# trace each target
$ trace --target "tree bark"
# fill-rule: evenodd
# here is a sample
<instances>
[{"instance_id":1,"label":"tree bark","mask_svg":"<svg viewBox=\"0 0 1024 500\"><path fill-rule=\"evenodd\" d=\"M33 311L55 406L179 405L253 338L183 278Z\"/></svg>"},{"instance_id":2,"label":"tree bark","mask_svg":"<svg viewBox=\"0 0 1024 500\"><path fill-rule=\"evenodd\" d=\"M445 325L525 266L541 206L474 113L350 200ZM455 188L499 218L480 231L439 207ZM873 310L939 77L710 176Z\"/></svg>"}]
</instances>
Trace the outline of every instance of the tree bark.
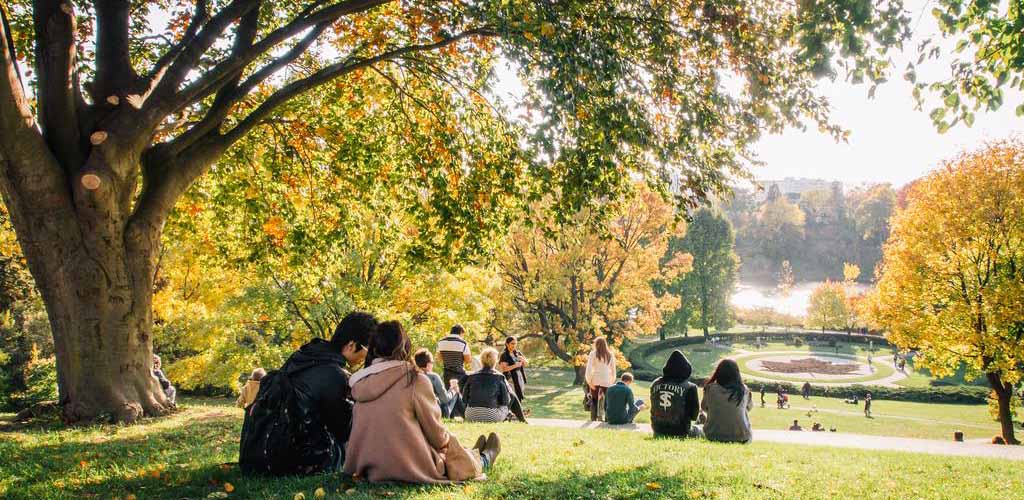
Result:
<instances>
[{"instance_id":1,"label":"tree bark","mask_svg":"<svg viewBox=\"0 0 1024 500\"><path fill-rule=\"evenodd\" d=\"M1004 383L998 373L991 372L986 374L990 385L996 394L998 406L998 414L1001 427L1001 434L1006 443L1012 445L1017 445L1021 443L1015 438L1011 405L1012 401L1013 387Z\"/></svg>"}]
</instances>

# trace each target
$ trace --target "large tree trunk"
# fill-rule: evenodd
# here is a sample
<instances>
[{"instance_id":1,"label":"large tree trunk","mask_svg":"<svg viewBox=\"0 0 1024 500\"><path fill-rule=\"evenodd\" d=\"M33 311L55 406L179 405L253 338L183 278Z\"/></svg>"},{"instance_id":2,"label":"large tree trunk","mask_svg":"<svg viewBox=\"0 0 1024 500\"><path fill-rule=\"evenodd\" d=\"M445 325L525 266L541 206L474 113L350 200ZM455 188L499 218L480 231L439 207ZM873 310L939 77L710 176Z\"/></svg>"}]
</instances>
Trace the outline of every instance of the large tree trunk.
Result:
<instances>
[{"instance_id":1,"label":"large tree trunk","mask_svg":"<svg viewBox=\"0 0 1024 500\"><path fill-rule=\"evenodd\" d=\"M1012 401L1013 387L1004 383L998 373L987 373L987 377L990 384L997 397L998 409L998 414L1001 427L1001 433L1003 438L1007 444L1021 444L1015 437L1014 431L1011 405Z\"/></svg>"}]
</instances>

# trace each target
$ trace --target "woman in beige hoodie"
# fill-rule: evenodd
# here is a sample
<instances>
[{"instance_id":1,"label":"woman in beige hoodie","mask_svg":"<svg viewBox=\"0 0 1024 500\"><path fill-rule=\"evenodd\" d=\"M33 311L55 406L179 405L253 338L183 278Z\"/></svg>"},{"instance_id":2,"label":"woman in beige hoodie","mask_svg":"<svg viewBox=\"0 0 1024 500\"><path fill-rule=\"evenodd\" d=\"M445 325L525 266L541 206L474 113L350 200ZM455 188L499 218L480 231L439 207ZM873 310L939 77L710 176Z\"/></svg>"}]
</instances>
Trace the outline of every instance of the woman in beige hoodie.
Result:
<instances>
[{"instance_id":1,"label":"woman in beige hoodie","mask_svg":"<svg viewBox=\"0 0 1024 500\"><path fill-rule=\"evenodd\" d=\"M500 450L500 441L494 432L487 437L480 436L472 449L464 448L444 427L430 380L409 362L411 343L399 322L391 321L380 324L370 343L366 366L350 378L351 394L355 401L351 435L347 445L344 472L364 478L371 482L396 481L415 483L443 483L480 478L484 469L493 464Z\"/></svg>"}]
</instances>

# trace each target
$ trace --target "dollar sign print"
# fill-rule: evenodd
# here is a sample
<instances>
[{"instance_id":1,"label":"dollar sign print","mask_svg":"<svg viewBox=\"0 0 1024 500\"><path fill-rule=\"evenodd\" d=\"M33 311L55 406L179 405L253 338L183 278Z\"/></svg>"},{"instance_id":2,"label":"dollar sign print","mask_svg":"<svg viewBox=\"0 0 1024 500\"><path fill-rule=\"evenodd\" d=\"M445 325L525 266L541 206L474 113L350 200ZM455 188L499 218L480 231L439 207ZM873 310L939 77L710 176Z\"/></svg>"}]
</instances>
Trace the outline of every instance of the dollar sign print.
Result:
<instances>
[{"instance_id":1,"label":"dollar sign print","mask_svg":"<svg viewBox=\"0 0 1024 500\"><path fill-rule=\"evenodd\" d=\"M664 409L668 409L671 405L671 393L667 392L663 392L659 394L660 403L659 401L660 406Z\"/></svg>"}]
</instances>

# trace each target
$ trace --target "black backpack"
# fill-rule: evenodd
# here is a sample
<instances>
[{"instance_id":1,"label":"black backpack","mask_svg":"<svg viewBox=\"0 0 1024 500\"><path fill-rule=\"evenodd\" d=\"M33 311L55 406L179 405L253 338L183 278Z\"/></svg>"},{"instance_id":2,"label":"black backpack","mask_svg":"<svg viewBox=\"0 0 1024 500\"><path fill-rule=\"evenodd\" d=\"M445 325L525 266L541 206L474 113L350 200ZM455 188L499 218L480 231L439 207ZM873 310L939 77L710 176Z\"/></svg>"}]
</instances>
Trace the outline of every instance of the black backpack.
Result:
<instances>
[{"instance_id":1,"label":"black backpack","mask_svg":"<svg viewBox=\"0 0 1024 500\"><path fill-rule=\"evenodd\" d=\"M303 404L291 378L297 371L290 374L279 369L266 374L261 381L256 399L246 411L241 434L239 456L239 467L244 474L258 474L281 475L316 473L337 468L343 460L343 452L321 422Z\"/></svg>"}]
</instances>

